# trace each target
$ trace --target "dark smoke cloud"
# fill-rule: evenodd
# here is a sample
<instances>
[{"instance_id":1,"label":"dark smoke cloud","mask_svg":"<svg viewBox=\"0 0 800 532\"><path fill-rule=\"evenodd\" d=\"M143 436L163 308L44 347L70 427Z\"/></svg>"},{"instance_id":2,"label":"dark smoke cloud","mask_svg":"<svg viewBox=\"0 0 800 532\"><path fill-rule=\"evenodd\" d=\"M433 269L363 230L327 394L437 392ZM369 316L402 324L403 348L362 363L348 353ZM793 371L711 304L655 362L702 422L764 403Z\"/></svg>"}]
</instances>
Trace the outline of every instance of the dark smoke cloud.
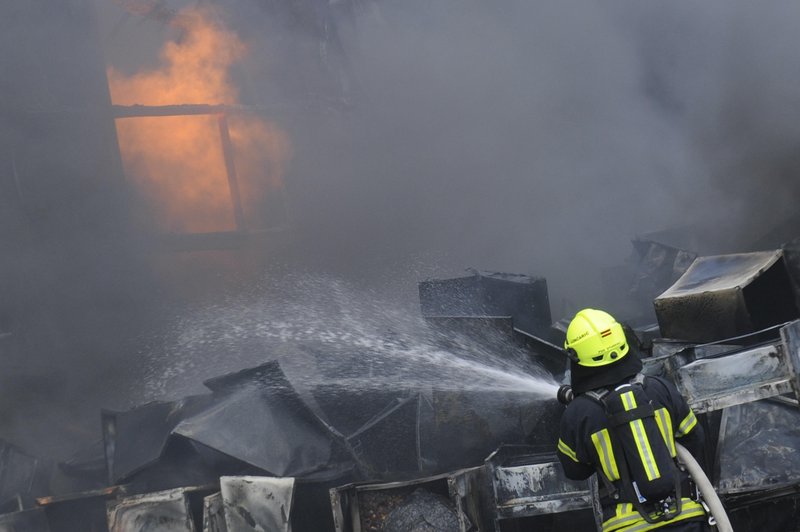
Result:
<instances>
[{"instance_id":1,"label":"dark smoke cloud","mask_svg":"<svg viewBox=\"0 0 800 532\"><path fill-rule=\"evenodd\" d=\"M681 201L697 172L684 132L646 90L646 60L634 34L613 9L587 4L575 9L551 2L525 3L440 2L435 4L378 4L378 15L359 17L353 63L362 98L356 100L346 129L328 131L328 139L347 134L347 167L325 158L296 177L298 181L314 176L339 192L319 208L304 210L301 219L310 234L319 235L319 227L349 256L361 257L378 251L394 260L424 249L445 253L447 266L468 265L549 276L557 293L576 285L570 297L598 298L596 268L621 262L629 253L629 237L686 219ZM297 160L304 170L309 160ZM311 190L319 184L305 182Z\"/></svg>"},{"instance_id":2,"label":"dark smoke cloud","mask_svg":"<svg viewBox=\"0 0 800 532\"><path fill-rule=\"evenodd\" d=\"M469 266L547 275L555 292L568 292L571 299L596 298L597 268L621 263L630 252L630 237L674 226L690 226L707 236L704 252L742 249L793 211L789 200L798 189L792 171L796 120L788 113L794 94L793 4L784 1L764 10L741 2L638 4L621 1L603 3L438 1L380 2L278 2L231 0L216 3L218 16L250 44L250 56L236 71L245 101L258 104L323 102L338 110L327 113L287 113L278 119L292 134L296 154L287 182L302 260L344 272L371 270L413 257L437 257L440 267L453 272ZM128 23L109 40L111 61L130 66L152 61L153 35L170 33L164 25L140 23L141 29ZM137 33L148 36L137 47Z\"/></svg>"},{"instance_id":3,"label":"dark smoke cloud","mask_svg":"<svg viewBox=\"0 0 800 532\"><path fill-rule=\"evenodd\" d=\"M784 239L795 236L799 228L796 200L800 195L800 160L797 155L797 148L800 143L800 129L797 110L800 57L796 50L797 38L791 24L800 14L800 7L790 2L775 2L765 9L739 1L717 25L719 29L714 63L708 65L707 85L703 86L692 110L692 134L712 185L721 191L721 199L727 207L730 230L763 245L777 245L781 240L758 242L758 238L789 219L794 220L790 230L777 233Z\"/></svg>"},{"instance_id":4,"label":"dark smoke cloud","mask_svg":"<svg viewBox=\"0 0 800 532\"><path fill-rule=\"evenodd\" d=\"M797 96L795 35L790 28L796 6L780 2L765 10L745 3L638 5L627 2L565 4L561 2L441 2L377 3L375 11L359 15L350 55L360 91L346 124L338 124L313 140L338 139L339 152L297 160L296 184L301 198L318 187L325 189L324 203L302 211L299 217L312 242L337 242L329 251L357 259L377 252L394 260L422 249L442 251L448 266L469 265L546 275L556 296L565 293L578 304L599 297L597 267L623 262L634 235L675 226L695 226L690 230L706 236L701 252L748 251L757 237L795 212L797 122L792 111Z\"/></svg>"},{"instance_id":5,"label":"dark smoke cloud","mask_svg":"<svg viewBox=\"0 0 800 532\"><path fill-rule=\"evenodd\" d=\"M0 71L0 182L4 244L12 251L3 257L4 323L24 322L24 337L35 344L37 369L24 369L40 385L3 408L15 412L14 428L29 422L37 436L48 433L47 423L80 409L81 438L96 422L97 408L136 400L121 383L137 372L137 351L159 352L160 344L139 345L141 332L158 339L160 318L182 313L229 290L231 277L240 289L269 262L292 271L324 272L370 288L386 284L413 306L417 279L449 275L474 267L547 276L556 319L571 309L601 302L600 269L626 260L632 236L674 226L692 226L706 237L701 252L747 250L776 225L796 213L800 95L796 3L755 4L735 1L648 3L497 0L317 1L220 0L206 3L250 45L250 56L234 70L245 103L283 106L274 117L291 135L295 155L286 178L291 230L232 268L216 254L157 255L140 237L125 215L133 194L117 181L108 136L86 122L54 121L63 130L33 127L15 111L66 107L77 113L108 103L87 89L107 60L127 74L155 64L160 43L180 36L159 16L142 17L121 7L156 3L71 0L54 9L43 0L0 7ZM35 400L63 408L37 419ZM101 22L97 35L91 32L91 6ZM25 188L25 201L16 199L18 177ZM195 2L168 1L164 5L176 9Z\"/></svg>"}]
</instances>

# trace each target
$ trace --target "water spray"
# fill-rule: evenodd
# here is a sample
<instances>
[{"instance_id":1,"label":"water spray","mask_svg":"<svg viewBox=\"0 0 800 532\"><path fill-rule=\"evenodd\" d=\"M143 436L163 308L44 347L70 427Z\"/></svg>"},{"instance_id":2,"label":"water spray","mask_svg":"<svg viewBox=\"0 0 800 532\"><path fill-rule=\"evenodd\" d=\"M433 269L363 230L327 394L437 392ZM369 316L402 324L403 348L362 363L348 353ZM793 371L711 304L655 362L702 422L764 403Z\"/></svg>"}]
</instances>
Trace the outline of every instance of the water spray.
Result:
<instances>
[{"instance_id":1,"label":"water spray","mask_svg":"<svg viewBox=\"0 0 800 532\"><path fill-rule=\"evenodd\" d=\"M502 342L491 344L454 332L443 333L432 329L417 315L370 293L366 294L338 280L322 276L289 276L260 288L257 299L236 297L178 317L166 342L166 355L162 347L150 357L144 388L148 393L147 400L162 399L166 392L184 395L198 391L198 384L205 379L273 359L278 359L293 384L309 389L323 385L333 385L344 391L397 390L486 391L528 394L537 398L554 397L558 387L556 381L532 360L528 351Z\"/></svg>"}]
</instances>

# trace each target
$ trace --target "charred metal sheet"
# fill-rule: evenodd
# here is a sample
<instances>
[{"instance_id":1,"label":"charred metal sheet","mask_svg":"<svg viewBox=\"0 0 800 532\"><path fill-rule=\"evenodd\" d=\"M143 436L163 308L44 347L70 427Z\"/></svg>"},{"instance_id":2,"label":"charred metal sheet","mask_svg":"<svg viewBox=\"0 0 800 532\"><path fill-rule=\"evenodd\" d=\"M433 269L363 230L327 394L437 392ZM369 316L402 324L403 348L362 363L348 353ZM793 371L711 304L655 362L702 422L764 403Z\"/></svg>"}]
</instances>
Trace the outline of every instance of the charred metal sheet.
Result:
<instances>
[{"instance_id":1,"label":"charred metal sheet","mask_svg":"<svg viewBox=\"0 0 800 532\"><path fill-rule=\"evenodd\" d=\"M722 494L734 494L793 486L800 490L800 411L796 406L789 406L768 400L734 406L723 411L717 455L719 475L717 490Z\"/></svg>"},{"instance_id":2,"label":"charred metal sheet","mask_svg":"<svg viewBox=\"0 0 800 532\"><path fill-rule=\"evenodd\" d=\"M288 382L276 362L211 380L206 383L215 393L168 403L153 403L128 412L103 412L104 439L111 480L132 479L142 485L140 489L151 490L178 485L205 483L210 479L208 474L219 461L241 462L277 476L305 476L327 470L329 465L334 442L338 435L310 410Z\"/></svg>"},{"instance_id":3,"label":"charred metal sheet","mask_svg":"<svg viewBox=\"0 0 800 532\"><path fill-rule=\"evenodd\" d=\"M674 381L677 373L680 368L696 360L720 355L738 350L741 346L726 344L695 345L668 339L659 339L652 344L652 356L643 358L643 373L647 375L665 377Z\"/></svg>"},{"instance_id":4,"label":"charred metal sheet","mask_svg":"<svg viewBox=\"0 0 800 532\"><path fill-rule=\"evenodd\" d=\"M629 342L635 345L641 351L645 351L649 352L652 348L654 342L661 337L660 329L656 321L651 322L623 325L623 329L629 338ZM652 299L647 303L651 306Z\"/></svg>"},{"instance_id":5,"label":"charred metal sheet","mask_svg":"<svg viewBox=\"0 0 800 532\"><path fill-rule=\"evenodd\" d=\"M796 304L800 307L800 238L796 238L783 246L784 252L784 256L794 288Z\"/></svg>"},{"instance_id":6,"label":"charred metal sheet","mask_svg":"<svg viewBox=\"0 0 800 532\"><path fill-rule=\"evenodd\" d=\"M158 460L165 448L172 431L182 419L204 409L212 400L211 396L191 396L175 402L155 402L124 412L103 411L101 415L106 461L110 484L121 481Z\"/></svg>"},{"instance_id":7,"label":"charred metal sheet","mask_svg":"<svg viewBox=\"0 0 800 532\"><path fill-rule=\"evenodd\" d=\"M555 455L526 454L521 446L503 446L487 458L486 463L487 470L493 489L494 509L498 520L572 511L591 508L591 496L586 482L577 482L566 478Z\"/></svg>"},{"instance_id":8,"label":"charred metal sheet","mask_svg":"<svg viewBox=\"0 0 800 532\"><path fill-rule=\"evenodd\" d=\"M792 486L785 488L776 488L724 496L725 508L734 530L748 531L755 530L762 532L777 532L796 531L800 522L800 496L797 486Z\"/></svg>"},{"instance_id":9,"label":"charred metal sheet","mask_svg":"<svg viewBox=\"0 0 800 532\"><path fill-rule=\"evenodd\" d=\"M43 508L50 526L51 532L107 532L107 503L125 495L128 489L126 485L118 485L101 489L58 496L41 497L36 499L36 504Z\"/></svg>"},{"instance_id":10,"label":"charred metal sheet","mask_svg":"<svg viewBox=\"0 0 800 532\"><path fill-rule=\"evenodd\" d=\"M218 394L224 394L241 388L246 385L254 385L263 390L266 396L282 401L286 407L297 411L298 415L318 425L324 430L341 439L341 435L327 420L325 414L317 403L313 393L305 389L299 390L295 388L286 376L277 360L273 360L257 366L203 381L204 385ZM293 353L294 357L307 354L303 353ZM325 354L329 357L330 353L326 349Z\"/></svg>"},{"instance_id":11,"label":"charred metal sheet","mask_svg":"<svg viewBox=\"0 0 800 532\"><path fill-rule=\"evenodd\" d=\"M502 443L525 443L529 438L544 439L552 443L555 437L553 430L536 431L541 420L557 420L562 408L556 401L544 402L528 393L513 393L505 391L434 391L429 402L423 402L421 412L421 453L424 459L436 464L437 469L456 469L468 464L480 463Z\"/></svg>"},{"instance_id":12,"label":"charred metal sheet","mask_svg":"<svg viewBox=\"0 0 800 532\"><path fill-rule=\"evenodd\" d=\"M393 512L403 507L415 491L421 489L431 494L446 498L449 502L448 506L454 511L458 526L458 532L471 532L480 520L476 508L478 501L469 499L478 496L478 492L470 493L458 492L478 483L481 468L472 468L429 477L425 477L407 481L384 483L361 483L344 485L330 490L331 507L334 518L335 532L382 532L387 521Z\"/></svg>"},{"instance_id":13,"label":"charred metal sheet","mask_svg":"<svg viewBox=\"0 0 800 532\"><path fill-rule=\"evenodd\" d=\"M335 479L325 481L298 479L295 488L294 501L292 505L291 523L293 531L298 532L307 530L334 531L334 526L330 500L330 488L354 481L356 477L351 473L340 475Z\"/></svg>"},{"instance_id":14,"label":"charred metal sheet","mask_svg":"<svg viewBox=\"0 0 800 532\"><path fill-rule=\"evenodd\" d=\"M556 362L559 370L563 368L564 364L564 356L562 347L564 336L558 331L552 328L546 338L533 335L514 327L514 337L515 343L522 345L528 349L537 356L537 361L544 362L547 367L549 362Z\"/></svg>"},{"instance_id":15,"label":"charred metal sheet","mask_svg":"<svg viewBox=\"0 0 800 532\"><path fill-rule=\"evenodd\" d=\"M684 356L687 363L698 359L713 357L739 349L743 346L742 345L723 343L703 344L699 345L670 339L659 339L653 342L652 351L653 358L659 357L670 356L677 354ZM773 333L772 338L778 337Z\"/></svg>"},{"instance_id":16,"label":"charred metal sheet","mask_svg":"<svg viewBox=\"0 0 800 532\"><path fill-rule=\"evenodd\" d=\"M698 359L677 369L674 374L676 384L693 409L699 413L717 410L735 405L788 393L794 394L796 398L800 397L800 319L780 328L782 340Z\"/></svg>"},{"instance_id":17,"label":"charred metal sheet","mask_svg":"<svg viewBox=\"0 0 800 532\"><path fill-rule=\"evenodd\" d=\"M679 387L688 401L697 412L704 412L714 410L758 399L793 391L787 378L785 365L776 345L770 345L749 349L723 357L699 360L680 368L677 373Z\"/></svg>"},{"instance_id":18,"label":"charred metal sheet","mask_svg":"<svg viewBox=\"0 0 800 532\"><path fill-rule=\"evenodd\" d=\"M207 380L203 383L214 392L220 403L201 416L186 422L176 432L191 439L249 463L276 476L308 477L313 474L321 473L324 477L330 465L329 459L336 443L344 445L344 437L327 422L312 397L304 397L292 386L277 361L270 361L262 365ZM222 424L215 427L204 424L212 419ZM341 468L334 466L336 476L341 474ZM258 419L261 423L253 424L251 419ZM230 434L238 434L237 438L231 438ZM254 415L250 412L262 412Z\"/></svg>"},{"instance_id":19,"label":"charred metal sheet","mask_svg":"<svg viewBox=\"0 0 800 532\"><path fill-rule=\"evenodd\" d=\"M796 400L800 401L800 320L799 320L780 329L782 345L781 352L785 358L786 368L791 386Z\"/></svg>"},{"instance_id":20,"label":"charred metal sheet","mask_svg":"<svg viewBox=\"0 0 800 532\"><path fill-rule=\"evenodd\" d=\"M455 317L510 316L514 321L514 326L529 333L540 336L548 334L551 323L550 307L546 279L492 272L483 272L473 271L472 276L441 280L428 280L419 283L419 296L423 316L427 318L440 316Z\"/></svg>"},{"instance_id":21,"label":"charred metal sheet","mask_svg":"<svg viewBox=\"0 0 800 532\"><path fill-rule=\"evenodd\" d=\"M24 500L47 493L52 466L51 462L34 457L27 454L17 447L0 439L0 504L20 497Z\"/></svg>"},{"instance_id":22,"label":"charred metal sheet","mask_svg":"<svg viewBox=\"0 0 800 532\"><path fill-rule=\"evenodd\" d=\"M255 532L259 531L291 532L291 514L295 488L295 478L277 478L245 476L243 477L221 477L220 486L227 532Z\"/></svg>"},{"instance_id":23,"label":"charred metal sheet","mask_svg":"<svg viewBox=\"0 0 800 532\"><path fill-rule=\"evenodd\" d=\"M24 510L28 506L21 496L18 495L14 497L3 502L0 506L0 514L10 513Z\"/></svg>"},{"instance_id":24,"label":"charred metal sheet","mask_svg":"<svg viewBox=\"0 0 800 532\"><path fill-rule=\"evenodd\" d=\"M203 505L203 532L228 532L225 520L224 508L221 493L217 492L204 498Z\"/></svg>"},{"instance_id":25,"label":"charred metal sheet","mask_svg":"<svg viewBox=\"0 0 800 532\"><path fill-rule=\"evenodd\" d=\"M481 509L481 500L488 500L488 484L484 467L475 467L457 471L447 476L448 490L454 505L459 524L459 530L469 530L478 529L482 526L488 530L484 514Z\"/></svg>"},{"instance_id":26,"label":"charred metal sheet","mask_svg":"<svg viewBox=\"0 0 800 532\"><path fill-rule=\"evenodd\" d=\"M635 239L631 242L638 258L636 266L637 272L633 283L630 288L630 292L640 298L649 302L673 284L688 269L690 265L697 257L696 253L691 252L648 239Z\"/></svg>"},{"instance_id":27,"label":"charred metal sheet","mask_svg":"<svg viewBox=\"0 0 800 532\"><path fill-rule=\"evenodd\" d=\"M258 366L223 375L206 380L203 384L212 391L222 393L234 391L245 385L254 384L276 395L296 396L296 392L282 370L279 362L273 360Z\"/></svg>"},{"instance_id":28,"label":"charred metal sheet","mask_svg":"<svg viewBox=\"0 0 800 532\"><path fill-rule=\"evenodd\" d=\"M98 487L107 485L108 481L107 465L105 455L105 445L101 437L89 446L77 452L67 459L58 463L59 468L65 474L73 478L78 485L73 489L83 491Z\"/></svg>"},{"instance_id":29,"label":"charred metal sheet","mask_svg":"<svg viewBox=\"0 0 800 532\"><path fill-rule=\"evenodd\" d=\"M704 257L698 258L680 279L654 301L657 317L663 336L698 343L711 342L741 335L799 318L782 250L773 251Z\"/></svg>"},{"instance_id":30,"label":"charred metal sheet","mask_svg":"<svg viewBox=\"0 0 800 532\"><path fill-rule=\"evenodd\" d=\"M38 509L27 510L0 515L0 532L51 532L44 510Z\"/></svg>"},{"instance_id":31,"label":"charred metal sheet","mask_svg":"<svg viewBox=\"0 0 800 532\"><path fill-rule=\"evenodd\" d=\"M108 508L108 532L196 532L193 520L188 497L185 489L179 488L171 490L127 497L110 504Z\"/></svg>"},{"instance_id":32,"label":"charred metal sheet","mask_svg":"<svg viewBox=\"0 0 800 532\"><path fill-rule=\"evenodd\" d=\"M355 390L346 384L334 382L329 382L315 386L313 391L314 399L319 405L326 419L341 433L345 435L353 434L375 418L386 412L387 408L408 396L408 391L390 389L380 390Z\"/></svg>"},{"instance_id":33,"label":"charred metal sheet","mask_svg":"<svg viewBox=\"0 0 800 532\"><path fill-rule=\"evenodd\" d=\"M310 413L300 408L301 404L286 397L277 396L256 385L248 385L221 396L202 412L180 422L172 432L176 434L249 464L276 476L301 476L325 469L330 461L333 443L332 437L323 430Z\"/></svg>"},{"instance_id":34,"label":"charred metal sheet","mask_svg":"<svg viewBox=\"0 0 800 532\"><path fill-rule=\"evenodd\" d=\"M358 430L346 438L347 443L355 454L361 466L367 468L373 476L388 473L412 472L421 470L420 457L420 421L419 416L420 396L416 394L407 398L395 401Z\"/></svg>"}]
</instances>

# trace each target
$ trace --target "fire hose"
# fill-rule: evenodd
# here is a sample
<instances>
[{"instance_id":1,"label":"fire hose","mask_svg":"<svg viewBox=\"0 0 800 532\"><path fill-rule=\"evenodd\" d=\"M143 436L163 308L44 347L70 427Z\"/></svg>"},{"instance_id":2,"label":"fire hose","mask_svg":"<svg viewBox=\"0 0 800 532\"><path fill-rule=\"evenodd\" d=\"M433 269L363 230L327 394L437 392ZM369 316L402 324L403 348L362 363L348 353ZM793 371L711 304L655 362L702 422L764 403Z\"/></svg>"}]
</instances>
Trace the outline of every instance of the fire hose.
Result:
<instances>
[{"instance_id":1,"label":"fire hose","mask_svg":"<svg viewBox=\"0 0 800 532\"><path fill-rule=\"evenodd\" d=\"M724 508L719 498L710 481L699 464L689 451L679 443L676 442L677 455L679 459L686 467L692 479L702 495L702 496L708 511L714 519L714 523L709 518L709 524L714 524L719 532L734 532Z\"/></svg>"},{"instance_id":2,"label":"fire hose","mask_svg":"<svg viewBox=\"0 0 800 532\"><path fill-rule=\"evenodd\" d=\"M685 465L693 481L702 495L702 502L709 514L709 524L716 527L719 532L733 532L728 516L713 486L700 465L687 449L675 441L678 459ZM557 398L564 406L573 400L574 394L569 385L562 385L557 391Z\"/></svg>"}]
</instances>

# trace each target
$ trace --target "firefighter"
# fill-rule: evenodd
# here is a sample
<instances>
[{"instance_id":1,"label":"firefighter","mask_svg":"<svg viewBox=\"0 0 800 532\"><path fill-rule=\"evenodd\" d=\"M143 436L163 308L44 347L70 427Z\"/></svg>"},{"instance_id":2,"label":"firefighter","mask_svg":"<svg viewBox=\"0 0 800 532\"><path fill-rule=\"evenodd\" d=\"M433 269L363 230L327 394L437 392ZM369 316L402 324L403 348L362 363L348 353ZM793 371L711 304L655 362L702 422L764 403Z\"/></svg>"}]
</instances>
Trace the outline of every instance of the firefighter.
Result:
<instances>
[{"instance_id":1,"label":"firefighter","mask_svg":"<svg viewBox=\"0 0 800 532\"><path fill-rule=\"evenodd\" d=\"M597 473L603 517L602 532L627 532L653 530L688 531L705 531L706 513L688 475L676 460L675 441L681 442L700 462L704 441L704 432L691 409L672 383L659 377L646 377L641 374L642 362L630 348L621 325L609 314L601 310L585 309L578 313L568 326L565 349L570 360L571 392L566 385L559 392L559 400L571 399L561 419L557 454L567 477L580 481Z\"/></svg>"}]
</instances>

